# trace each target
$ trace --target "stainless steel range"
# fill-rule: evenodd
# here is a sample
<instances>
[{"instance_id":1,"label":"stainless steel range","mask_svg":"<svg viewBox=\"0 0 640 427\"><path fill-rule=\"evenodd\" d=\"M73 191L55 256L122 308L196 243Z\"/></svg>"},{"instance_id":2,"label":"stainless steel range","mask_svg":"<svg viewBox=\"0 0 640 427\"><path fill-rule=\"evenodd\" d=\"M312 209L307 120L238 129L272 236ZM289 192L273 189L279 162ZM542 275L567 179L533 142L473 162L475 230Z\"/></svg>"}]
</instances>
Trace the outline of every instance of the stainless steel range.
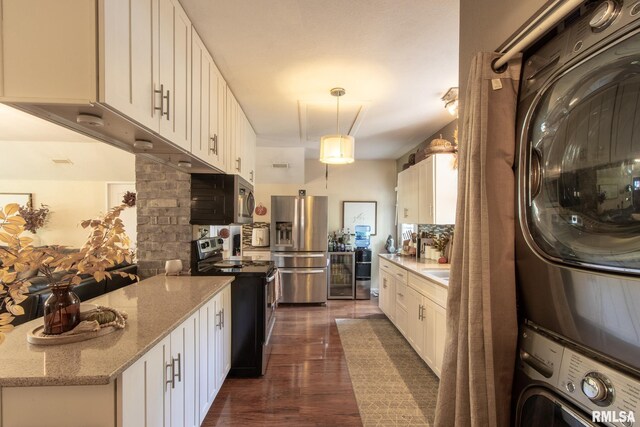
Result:
<instances>
[{"instance_id":1,"label":"stainless steel range","mask_svg":"<svg viewBox=\"0 0 640 427\"><path fill-rule=\"evenodd\" d=\"M530 352L530 339L521 336L520 368L518 373L533 382L542 381L547 394L562 391L589 421L594 408L617 410L623 406L638 409L640 366L640 1L608 1L590 2L536 49L525 55L518 110L519 156L517 164L518 222L516 233L516 257L520 312L527 327L525 335L540 334L562 350ZM521 417L526 396L520 389ZM528 419L517 419L525 426ZM619 421L607 425L625 425Z\"/></svg>"},{"instance_id":2,"label":"stainless steel range","mask_svg":"<svg viewBox=\"0 0 640 427\"><path fill-rule=\"evenodd\" d=\"M232 355L230 375L241 377L259 376L265 374L271 349L271 337L276 320L276 311L278 303L278 273L272 261L256 261L249 258L233 259L222 259L222 240L217 238L207 238L193 241L191 267L192 275L205 276L225 276L230 275L236 277L231 285Z\"/></svg>"}]
</instances>

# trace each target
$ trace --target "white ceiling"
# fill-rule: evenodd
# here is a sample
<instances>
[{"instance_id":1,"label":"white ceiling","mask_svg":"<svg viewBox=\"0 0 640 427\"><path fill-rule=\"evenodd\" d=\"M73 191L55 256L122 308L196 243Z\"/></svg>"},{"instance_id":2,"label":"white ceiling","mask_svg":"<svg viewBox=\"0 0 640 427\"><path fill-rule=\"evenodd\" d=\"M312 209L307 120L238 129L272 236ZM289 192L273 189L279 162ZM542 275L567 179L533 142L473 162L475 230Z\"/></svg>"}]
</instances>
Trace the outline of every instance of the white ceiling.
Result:
<instances>
[{"instance_id":1,"label":"white ceiling","mask_svg":"<svg viewBox=\"0 0 640 427\"><path fill-rule=\"evenodd\" d=\"M335 132L335 98L328 93L332 87L344 87L347 94L341 98L341 133L349 132L356 137L356 159L397 158L452 120L440 99L450 86L458 86L458 35L459 1L418 0L180 0L257 133L259 146L306 147L306 157L317 157L320 135Z\"/></svg>"},{"instance_id":2,"label":"white ceiling","mask_svg":"<svg viewBox=\"0 0 640 427\"><path fill-rule=\"evenodd\" d=\"M320 135L336 132L336 99L329 94L331 87L344 87L347 94L340 99L340 131L356 136L356 159L396 159L452 120L440 99L449 87L458 86L458 1L417 0L180 0L257 133L259 147L304 147L307 158L317 158ZM52 166L51 157L77 157L86 151L90 162L75 161L75 165L88 165L113 151L114 156L129 155L82 135L0 104L0 142L47 141L47 146L22 144L11 149L13 154L42 159L42 164L32 170L32 179L45 179ZM103 176L107 169L75 166L75 172L67 175L81 179ZM57 142L90 142L92 148L68 149L73 156L63 154L64 150ZM31 149L45 149L47 153L33 153ZM3 175L13 175L5 168Z\"/></svg>"}]
</instances>

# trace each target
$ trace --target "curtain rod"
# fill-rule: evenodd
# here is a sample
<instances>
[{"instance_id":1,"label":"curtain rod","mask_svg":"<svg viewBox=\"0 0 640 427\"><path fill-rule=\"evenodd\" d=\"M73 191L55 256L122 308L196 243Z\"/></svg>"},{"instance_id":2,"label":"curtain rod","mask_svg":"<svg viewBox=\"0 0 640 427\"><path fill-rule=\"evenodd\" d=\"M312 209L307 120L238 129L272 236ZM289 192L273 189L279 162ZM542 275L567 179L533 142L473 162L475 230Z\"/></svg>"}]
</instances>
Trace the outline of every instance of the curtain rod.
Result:
<instances>
[{"instance_id":1,"label":"curtain rod","mask_svg":"<svg viewBox=\"0 0 640 427\"><path fill-rule=\"evenodd\" d=\"M498 70L510 60L514 56L522 51L550 29L556 25L571 12L582 4L585 0L558 0L539 13L538 17L532 21L518 32L509 42L505 44L502 51L503 55L493 64L494 71Z\"/></svg>"}]
</instances>

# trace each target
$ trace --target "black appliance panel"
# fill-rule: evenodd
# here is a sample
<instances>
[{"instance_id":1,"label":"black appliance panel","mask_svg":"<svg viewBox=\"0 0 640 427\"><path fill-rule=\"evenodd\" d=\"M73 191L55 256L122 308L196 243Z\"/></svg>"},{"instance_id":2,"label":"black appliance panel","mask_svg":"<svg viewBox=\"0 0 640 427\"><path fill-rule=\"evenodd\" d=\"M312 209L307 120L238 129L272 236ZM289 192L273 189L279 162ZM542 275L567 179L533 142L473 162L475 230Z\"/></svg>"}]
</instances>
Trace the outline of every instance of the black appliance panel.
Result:
<instances>
[{"instance_id":1,"label":"black appliance panel","mask_svg":"<svg viewBox=\"0 0 640 427\"><path fill-rule=\"evenodd\" d=\"M236 223L252 223L252 216L255 205L252 185L237 175L213 174L191 174L191 224L208 225L226 225Z\"/></svg>"}]
</instances>

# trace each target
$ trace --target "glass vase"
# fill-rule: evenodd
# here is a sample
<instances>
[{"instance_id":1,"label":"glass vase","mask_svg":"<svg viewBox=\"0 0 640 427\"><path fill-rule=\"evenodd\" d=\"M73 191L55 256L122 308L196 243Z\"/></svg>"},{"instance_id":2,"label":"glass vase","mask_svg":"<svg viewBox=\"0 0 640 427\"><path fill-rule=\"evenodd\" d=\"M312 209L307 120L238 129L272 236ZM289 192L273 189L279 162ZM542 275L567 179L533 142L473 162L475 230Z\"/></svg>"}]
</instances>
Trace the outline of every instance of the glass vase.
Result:
<instances>
[{"instance_id":1,"label":"glass vase","mask_svg":"<svg viewBox=\"0 0 640 427\"><path fill-rule=\"evenodd\" d=\"M80 300L76 294L72 291L70 286L55 286L51 288L52 293L47 299L44 304L44 334L53 335L60 334L71 330L80 323Z\"/></svg>"}]
</instances>

